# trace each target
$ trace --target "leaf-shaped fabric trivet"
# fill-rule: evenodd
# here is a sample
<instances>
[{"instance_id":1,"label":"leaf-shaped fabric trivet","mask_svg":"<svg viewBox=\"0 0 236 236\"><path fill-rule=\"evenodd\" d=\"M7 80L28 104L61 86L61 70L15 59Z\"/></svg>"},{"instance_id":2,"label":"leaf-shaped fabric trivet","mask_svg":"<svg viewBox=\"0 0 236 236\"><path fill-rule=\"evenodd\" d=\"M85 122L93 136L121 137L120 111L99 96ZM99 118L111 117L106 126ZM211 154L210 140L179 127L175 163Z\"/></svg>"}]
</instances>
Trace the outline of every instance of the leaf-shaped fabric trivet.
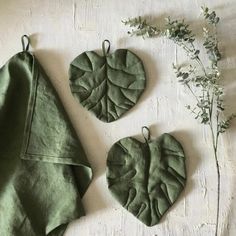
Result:
<instances>
[{"instance_id":1,"label":"leaf-shaped fabric trivet","mask_svg":"<svg viewBox=\"0 0 236 236\"><path fill-rule=\"evenodd\" d=\"M70 85L72 93L76 95L82 105L96 115L97 118L105 122L111 122L116 120L135 105L145 88L146 82L144 67L142 62L139 57L129 50L123 49L119 49L109 55L110 45L110 41L106 40L102 43L103 52L103 56L98 55L95 51L88 51L81 54L72 61L69 72L70 78ZM105 42L109 43L107 50L105 48Z\"/></svg>"},{"instance_id":2,"label":"leaf-shaped fabric trivet","mask_svg":"<svg viewBox=\"0 0 236 236\"><path fill-rule=\"evenodd\" d=\"M122 139L113 145L108 154L107 165L107 175L108 187L112 194L120 203L125 208L141 221L148 226L152 226L158 223L164 214L172 205L176 200L184 188L186 182L185 157L183 149L181 145L174 137L169 134L163 134L158 139L151 141L149 131L147 127L142 128L148 130L148 138L144 137L147 142L143 143L131 137Z\"/></svg>"}]
</instances>

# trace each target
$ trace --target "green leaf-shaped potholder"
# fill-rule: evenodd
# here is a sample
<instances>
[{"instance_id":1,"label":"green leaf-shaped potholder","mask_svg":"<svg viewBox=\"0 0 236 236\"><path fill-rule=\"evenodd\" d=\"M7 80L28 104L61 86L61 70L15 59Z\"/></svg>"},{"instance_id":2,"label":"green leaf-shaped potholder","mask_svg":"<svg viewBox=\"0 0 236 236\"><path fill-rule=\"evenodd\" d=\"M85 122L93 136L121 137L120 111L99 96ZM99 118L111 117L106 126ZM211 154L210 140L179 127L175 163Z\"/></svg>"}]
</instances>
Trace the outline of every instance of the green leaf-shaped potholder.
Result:
<instances>
[{"instance_id":1,"label":"green leaf-shaped potholder","mask_svg":"<svg viewBox=\"0 0 236 236\"><path fill-rule=\"evenodd\" d=\"M161 135L158 139L151 141L148 127L142 127L148 130L148 138L145 137L145 144L131 137L125 138L120 140L113 145L108 154L107 165L107 175L108 187L114 197L118 200L120 204L135 216L141 221L148 226L156 225L164 214L174 203L184 188L186 181L185 158L183 149L180 143L172 136L166 133Z\"/></svg>"},{"instance_id":2,"label":"green leaf-shaped potholder","mask_svg":"<svg viewBox=\"0 0 236 236\"><path fill-rule=\"evenodd\" d=\"M109 55L110 45L109 40L105 40L102 45L103 51L103 56L98 55L95 51L88 51L81 54L72 61L69 72L70 78L70 85L72 93L77 97L82 105L96 115L97 118L105 122L111 122L116 120L135 105L145 88L146 82L144 67L142 62L139 57L132 52L126 49L119 49ZM108 49L105 49L105 42L109 43Z\"/></svg>"}]
</instances>

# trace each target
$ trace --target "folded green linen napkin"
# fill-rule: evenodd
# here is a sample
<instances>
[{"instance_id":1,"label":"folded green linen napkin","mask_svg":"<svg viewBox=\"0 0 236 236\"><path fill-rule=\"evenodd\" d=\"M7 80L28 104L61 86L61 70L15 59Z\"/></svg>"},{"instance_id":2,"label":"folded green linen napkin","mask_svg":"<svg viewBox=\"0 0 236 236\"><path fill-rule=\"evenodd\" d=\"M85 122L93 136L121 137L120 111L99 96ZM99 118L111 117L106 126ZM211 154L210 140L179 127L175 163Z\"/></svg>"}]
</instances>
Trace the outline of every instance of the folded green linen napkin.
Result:
<instances>
[{"instance_id":1,"label":"folded green linen napkin","mask_svg":"<svg viewBox=\"0 0 236 236\"><path fill-rule=\"evenodd\" d=\"M69 222L85 214L81 200L92 178L92 172L84 151L58 97L47 76L33 54L29 52L29 41L25 47L25 40L29 40L25 34L22 38L23 51L12 57L0 70L0 235L7 236L58 236L63 234Z\"/></svg>"}]
</instances>

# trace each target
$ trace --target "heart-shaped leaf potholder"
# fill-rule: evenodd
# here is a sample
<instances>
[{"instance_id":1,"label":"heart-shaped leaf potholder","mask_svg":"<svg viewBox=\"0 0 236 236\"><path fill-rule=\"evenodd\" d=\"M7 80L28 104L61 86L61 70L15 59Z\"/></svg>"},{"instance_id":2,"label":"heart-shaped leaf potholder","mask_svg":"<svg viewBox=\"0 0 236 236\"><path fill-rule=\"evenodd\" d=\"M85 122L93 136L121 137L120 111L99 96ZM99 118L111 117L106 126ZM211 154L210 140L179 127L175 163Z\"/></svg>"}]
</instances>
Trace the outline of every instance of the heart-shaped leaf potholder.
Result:
<instances>
[{"instance_id":1,"label":"heart-shaped leaf potholder","mask_svg":"<svg viewBox=\"0 0 236 236\"><path fill-rule=\"evenodd\" d=\"M161 135L158 139L151 141L148 127L143 127L143 132L146 128L148 132L148 138L144 134L145 144L131 137L125 138L120 140L113 145L108 154L107 165L107 175L108 187L112 194L124 208L125 208L141 221L148 226L156 225L164 214L173 204L175 202L185 186L186 181L185 158L184 152L180 143L172 136L166 133Z\"/></svg>"},{"instance_id":2,"label":"heart-shaped leaf potholder","mask_svg":"<svg viewBox=\"0 0 236 236\"><path fill-rule=\"evenodd\" d=\"M129 50L125 49L119 49L109 55L110 45L109 40L105 40L102 45L103 51L103 56L98 55L95 51L88 51L81 54L72 61L69 71L71 91L79 100L82 105L96 115L97 118L105 122L111 122L116 120L135 105L145 88L146 84L146 78L143 64L139 57ZM105 46L106 41L109 45L106 50Z\"/></svg>"}]
</instances>

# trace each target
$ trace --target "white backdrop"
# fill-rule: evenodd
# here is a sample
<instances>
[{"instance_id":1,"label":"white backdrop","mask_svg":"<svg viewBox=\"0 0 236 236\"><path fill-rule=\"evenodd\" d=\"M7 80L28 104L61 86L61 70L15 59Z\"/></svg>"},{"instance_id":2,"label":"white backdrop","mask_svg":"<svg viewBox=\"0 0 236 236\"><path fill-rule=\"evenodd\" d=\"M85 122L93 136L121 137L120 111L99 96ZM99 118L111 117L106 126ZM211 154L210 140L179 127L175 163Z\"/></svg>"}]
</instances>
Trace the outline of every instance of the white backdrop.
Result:
<instances>
[{"instance_id":1,"label":"white backdrop","mask_svg":"<svg viewBox=\"0 0 236 236\"><path fill-rule=\"evenodd\" d=\"M6 62L12 55L21 50L20 36L24 34L31 35L33 50L54 84L68 112L85 149L94 172L94 179L83 200L87 214L88 215L70 224L64 236L195 236L214 236L216 208L216 173L214 159L211 147L210 133L205 127L197 123L185 108L186 102L191 104L191 97L177 81L172 70L172 62L181 62L186 58L185 53L171 42L163 38L155 39L129 38L126 33L128 29L121 23L122 19L142 15L157 21L169 15L178 18L185 17L199 36L198 41L202 40L200 33L201 29L200 6L204 4L217 11L221 18L221 23L219 28L220 48L227 58L221 62L222 71L226 85L226 96L228 108L236 111L235 99L236 49L236 0L172 0L166 1L156 0L29 0L0 0L0 65ZM140 139L141 128L145 125L151 127L153 139L164 132L170 132L183 144L187 157L188 182L185 190L177 202L163 219L159 225L150 228L145 226L119 205L112 197L107 188L105 174L107 152L113 143L126 136L135 136ZM111 50L118 48L130 48L143 59L148 75L148 87L136 106L122 118L115 122L108 124L101 122L80 106L78 102L71 95L68 84L68 67L73 58L85 50L100 50L103 39L109 39L111 43ZM222 195L220 219L220 226L224 236L236 236L236 122L234 122L232 129L220 139L220 164L222 176Z\"/></svg>"}]
</instances>

